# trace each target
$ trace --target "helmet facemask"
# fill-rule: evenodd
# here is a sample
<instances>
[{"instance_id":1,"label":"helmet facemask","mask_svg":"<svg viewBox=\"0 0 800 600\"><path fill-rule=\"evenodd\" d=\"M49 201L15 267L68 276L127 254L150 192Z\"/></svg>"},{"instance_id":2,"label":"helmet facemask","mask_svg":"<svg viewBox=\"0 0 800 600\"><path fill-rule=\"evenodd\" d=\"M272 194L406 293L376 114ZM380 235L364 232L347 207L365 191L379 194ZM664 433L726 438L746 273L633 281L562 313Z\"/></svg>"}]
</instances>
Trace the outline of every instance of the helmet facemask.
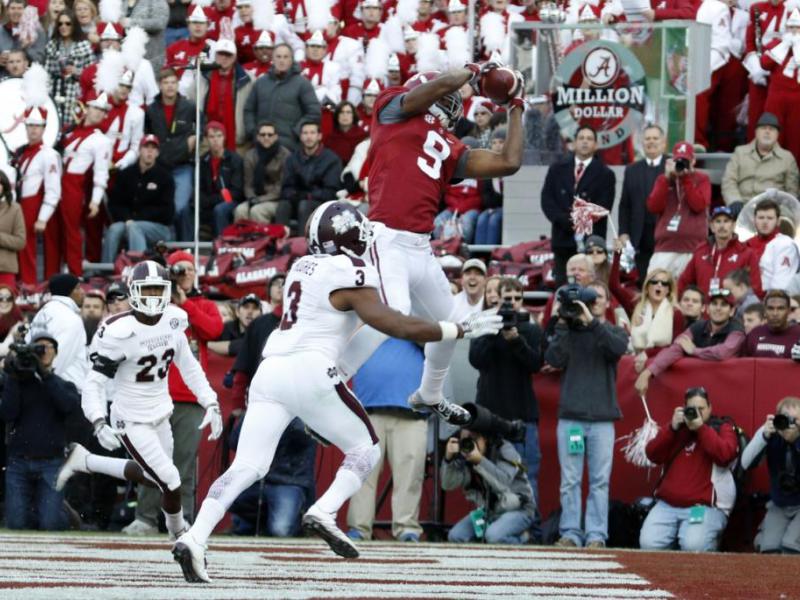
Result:
<instances>
[{"instance_id":1,"label":"helmet facemask","mask_svg":"<svg viewBox=\"0 0 800 600\"><path fill-rule=\"evenodd\" d=\"M148 279L132 281L129 284L130 291L129 298L130 305L133 310L148 316L157 316L163 314L171 300L171 282L167 280L152 278L146 278ZM144 295L145 288L161 288L161 295Z\"/></svg>"},{"instance_id":2,"label":"helmet facemask","mask_svg":"<svg viewBox=\"0 0 800 600\"><path fill-rule=\"evenodd\" d=\"M456 123L463 113L463 105L460 93L456 91L446 95L429 108L430 113L437 117L443 128L452 131L455 127Z\"/></svg>"}]
</instances>

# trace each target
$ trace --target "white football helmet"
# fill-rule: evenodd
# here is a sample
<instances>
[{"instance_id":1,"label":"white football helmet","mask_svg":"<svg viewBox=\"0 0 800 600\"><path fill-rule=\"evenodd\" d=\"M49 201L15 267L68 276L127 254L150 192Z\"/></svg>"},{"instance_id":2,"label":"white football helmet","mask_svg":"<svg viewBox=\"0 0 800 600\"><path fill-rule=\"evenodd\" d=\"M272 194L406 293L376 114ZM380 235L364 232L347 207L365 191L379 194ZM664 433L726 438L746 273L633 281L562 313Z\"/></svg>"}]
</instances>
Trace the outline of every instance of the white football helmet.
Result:
<instances>
[{"instance_id":1,"label":"white football helmet","mask_svg":"<svg viewBox=\"0 0 800 600\"><path fill-rule=\"evenodd\" d=\"M129 301L133 310L148 316L156 316L164 313L171 300L172 283L165 268L154 261L148 260L139 263L134 266L128 279L129 295ZM161 287L161 293L157 295L142 295L144 288L152 288Z\"/></svg>"}]
</instances>

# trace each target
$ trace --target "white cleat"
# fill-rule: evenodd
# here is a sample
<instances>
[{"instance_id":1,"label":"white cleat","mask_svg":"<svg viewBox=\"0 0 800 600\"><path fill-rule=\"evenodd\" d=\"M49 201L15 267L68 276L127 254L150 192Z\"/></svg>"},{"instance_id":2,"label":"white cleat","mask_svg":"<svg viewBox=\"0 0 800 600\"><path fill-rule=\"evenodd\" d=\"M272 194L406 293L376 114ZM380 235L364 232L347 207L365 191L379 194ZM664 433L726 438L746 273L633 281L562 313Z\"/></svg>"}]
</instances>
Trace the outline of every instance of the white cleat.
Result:
<instances>
[{"instance_id":1,"label":"white cleat","mask_svg":"<svg viewBox=\"0 0 800 600\"><path fill-rule=\"evenodd\" d=\"M314 504L305 514L302 519L302 525L304 530L317 536L324 540L336 554L345 558L359 558L359 553L353 542L337 527L334 515L329 514L322 511Z\"/></svg>"},{"instance_id":2,"label":"white cleat","mask_svg":"<svg viewBox=\"0 0 800 600\"><path fill-rule=\"evenodd\" d=\"M57 475L55 486L55 491L61 491L64 487L69 479L76 473L84 473L88 472L86 465L86 457L91 453L84 447L76 442L69 445L70 451L64 463L60 469Z\"/></svg>"},{"instance_id":3,"label":"white cleat","mask_svg":"<svg viewBox=\"0 0 800 600\"><path fill-rule=\"evenodd\" d=\"M465 409L457 404L452 403L443 398L433 403L429 403L425 401L418 390L409 396L408 403L413 410L420 412L433 412L448 423L459 426L467 425L472 419L471 414Z\"/></svg>"},{"instance_id":4,"label":"white cleat","mask_svg":"<svg viewBox=\"0 0 800 600\"><path fill-rule=\"evenodd\" d=\"M206 569L207 565L205 557L206 546L202 545L195 541L190 532L187 532L180 536L174 545L172 551L174 559L180 566L186 581L192 583L212 583Z\"/></svg>"}]
</instances>

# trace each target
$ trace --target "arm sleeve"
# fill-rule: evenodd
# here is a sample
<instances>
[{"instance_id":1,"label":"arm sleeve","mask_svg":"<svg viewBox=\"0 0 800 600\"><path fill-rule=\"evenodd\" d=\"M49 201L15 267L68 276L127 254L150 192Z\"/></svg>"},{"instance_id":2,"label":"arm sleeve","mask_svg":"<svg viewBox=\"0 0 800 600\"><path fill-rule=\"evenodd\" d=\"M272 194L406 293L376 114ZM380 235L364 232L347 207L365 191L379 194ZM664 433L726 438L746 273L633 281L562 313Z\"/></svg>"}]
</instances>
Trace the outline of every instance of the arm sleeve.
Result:
<instances>
[{"instance_id":1,"label":"arm sleeve","mask_svg":"<svg viewBox=\"0 0 800 600\"><path fill-rule=\"evenodd\" d=\"M302 108L303 117L298 122L295 126L295 132L298 136L302 124L309 122L319 122L321 118L321 107L313 87L310 82L301 76L301 84L299 100Z\"/></svg>"},{"instance_id":2,"label":"arm sleeve","mask_svg":"<svg viewBox=\"0 0 800 600\"><path fill-rule=\"evenodd\" d=\"M524 335L521 332L517 338L508 342L512 355L524 369L531 373L537 372L541 367L542 358L540 349L541 339L540 331L538 327L534 327Z\"/></svg>"},{"instance_id":3,"label":"arm sleeve","mask_svg":"<svg viewBox=\"0 0 800 600\"><path fill-rule=\"evenodd\" d=\"M258 82L255 82L247 96L243 110L245 133L247 139L252 139L255 132L257 112Z\"/></svg>"},{"instance_id":4,"label":"arm sleeve","mask_svg":"<svg viewBox=\"0 0 800 600\"><path fill-rule=\"evenodd\" d=\"M681 274L678 280L678 296L680 297L685 289L688 285L697 283L697 277L696 273L694 255L693 255Z\"/></svg>"},{"instance_id":5,"label":"arm sleeve","mask_svg":"<svg viewBox=\"0 0 800 600\"><path fill-rule=\"evenodd\" d=\"M456 457L449 462L443 459L441 465L441 488L446 491L464 487L469 483L470 475L464 460Z\"/></svg>"},{"instance_id":6,"label":"arm sleeve","mask_svg":"<svg viewBox=\"0 0 800 600\"><path fill-rule=\"evenodd\" d=\"M132 203L132 197L135 187L128 182L128 171L118 173L116 183L108 197L108 202L107 206L112 222L122 222L127 221L130 217Z\"/></svg>"},{"instance_id":7,"label":"arm sleeve","mask_svg":"<svg viewBox=\"0 0 800 600\"><path fill-rule=\"evenodd\" d=\"M628 188L630 172L630 166L625 171L622 187L621 197L618 212L619 235L630 235L631 229L631 200Z\"/></svg>"},{"instance_id":8,"label":"arm sleeve","mask_svg":"<svg viewBox=\"0 0 800 600\"><path fill-rule=\"evenodd\" d=\"M224 324L221 315L213 302L204 299L186 301L181 307L187 313L190 326L199 339L205 341L213 340L217 339L222 332Z\"/></svg>"},{"instance_id":9,"label":"arm sleeve","mask_svg":"<svg viewBox=\"0 0 800 600\"><path fill-rule=\"evenodd\" d=\"M103 143L97 143L93 145L94 158L93 167L93 186L90 204L97 206L101 203L108 184L111 149L111 145L107 138L103 138Z\"/></svg>"},{"instance_id":10,"label":"arm sleeve","mask_svg":"<svg viewBox=\"0 0 800 600\"><path fill-rule=\"evenodd\" d=\"M24 218L19 204L9 206L13 212L12 232L0 232L0 247L7 250L17 252L23 249L26 243L26 236Z\"/></svg>"},{"instance_id":11,"label":"arm sleeve","mask_svg":"<svg viewBox=\"0 0 800 600\"><path fill-rule=\"evenodd\" d=\"M624 355L628 347L628 336L622 328L613 326L605 322L601 323L595 319L589 327L594 329L599 348L604 354L608 360L617 360Z\"/></svg>"},{"instance_id":12,"label":"arm sleeve","mask_svg":"<svg viewBox=\"0 0 800 600\"><path fill-rule=\"evenodd\" d=\"M330 159L326 165L319 185L314 187L311 193L312 200L325 201L336 198L336 192L342 187L341 180L341 171L342 169L341 160L331 152Z\"/></svg>"},{"instance_id":13,"label":"arm sleeve","mask_svg":"<svg viewBox=\"0 0 800 600\"><path fill-rule=\"evenodd\" d=\"M61 181L62 173L60 156L54 152L48 152L46 161L44 177L44 198L37 219L46 222L51 218L57 207L61 197Z\"/></svg>"},{"instance_id":14,"label":"arm sleeve","mask_svg":"<svg viewBox=\"0 0 800 600\"><path fill-rule=\"evenodd\" d=\"M569 207L564 207L559 205L556 191L557 184L556 179L551 166L546 175L544 185L541 194L542 210L549 221L553 224L568 230L572 230Z\"/></svg>"},{"instance_id":15,"label":"arm sleeve","mask_svg":"<svg viewBox=\"0 0 800 600\"><path fill-rule=\"evenodd\" d=\"M69 415L80 406L81 402L80 396L74 384L70 382L66 381L55 375L51 375L43 379L43 384L49 393L52 401L57 410L63 415Z\"/></svg>"},{"instance_id":16,"label":"arm sleeve","mask_svg":"<svg viewBox=\"0 0 800 600\"><path fill-rule=\"evenodd\" d=\"M17 419L20 413L21 401L21 392L19 384L17 380L11 377L7 377L2 393L0 401L0 417L7 422L11 422Z\"/></svg>"},{"instance_id":17,"label":"arm sleeve","mask_svg":"<svg viewBox=\"0 0 800 600\"><path fill-rule=\"evenodd\" d=\"M407 115L402 111L402 104L405 94L397 94L388 101L386 103L380 110L378 114L378 119L381 124L390 124L399 123L407 119Z\"/></svg>"},{"instance_id":18,"label":"arm sleeve","mask_svg":"<svg viewBox=\"0 0 800 600\"><path fill-rule=\"evenodd\" d=\"M103 334L101 329L97 332L92 343L90 358L92 367L88 372L81 396L81 405L85 416L90 423L106 417L107 410L106 393L106 385L109 379L113 379L119 364L125 359L122 349L108 333Z\"/></svg>"},{"instance_id":19,"label":"arm sleeve","mask_svg":"<svg viewBox=\"0 0 800 600\"><path fill-rule=\"evenodd\" d=\"M755 467L760 463L763 458L764 452L767 446L767 440L763 437L764 429L763 424L754 434L752 438L742 453L741 464L744 469L750 469Z\"/></svg>"},{"instance_id":20,"label":"arm sleeve","mask_svg":"<svg viewBox=\"0 0 800 600\"><path fill-rule=\"evenodd\" d=\"M724 342L716 345L704 348L697 348L692 356L699 359L722 361L739 355L745 339L743 331L734 331L729 333Z\"/></svg>"},{"instance_id":21,"label":"arm sleeve","mask_svg":"<svg viewBox=\"0 0 800 600\"><path fill-rule=\"evenodd\" d=\"M248 152L243 159L243 184L244 200L252 200L256 198L256 193L254 187L254 178L256 163L254 153Z\"/></svg>"},{"instance_id":22,"label":"arm sleeve","mask_svg":"<svg viewBox=\"0 0 800 600\"><path fill-rule=\"evenodd\" d=\"M686 429L682 428L677 432L673 430L670 424L665 425L667 426L661 428L656 436L646 445L646 455L654 464L664 464L669 460L678 444L684 445L688 434Z\"/></svg>"},{"instance_id":23,"label":"arm sleeve","mask_svg":"<svg viewBox=\"0 0 800 600\"><path fill-rule=\"evenodd\" d=\"M749 253L749 258L747 266L750 274L751 282L751 287L755 295L759 298L763 298L765 291L762 284L762 276L759 261L759 256L753 250L749 249L745 252Z\"/></svg>"},{"instance_id":24,"label":"arm sleeve","mask_svg":"<svg viewBox=\"0 0 800 600\"><path fill-rule=\"evenodd\" d=\"M652 213L659 215L664 212L669 191L669 184L665 175L660 174L657 178L653 188L646 202L647 210Z\"/></svg>"},{"instance_id":25,"label":"arm sleeve","mask_svg":"<svg viewBox=\"0 0 800 600\"><path fill-rule=\"evenodd\" d=\"M135 163L138 158L140 142L144 134L144 115L143 111L137 111L135 116L132 121L130 127L130 140L128 149L124 155L117 161L116 166L119 169L123 169Z\"/></svg>"},{"instance_id":26,"label":"arm sleeve","mask_svg":"<svg viewBox=\"0 0 800 600\"><path fill-rule=\"evenodd\" d=\"M234 203L237 204L244 200L243 181L243 161L238 155L234 155L234 159L232 163L231 181L227 182Z\"/></svg>"},{"instance_id":27,"label":"arm sleeve","mask_svg":"<svg viewBox=\"0 0 800 600\"><path fill-rule=\"evenodd\" d=\"M711 198L711 187L709 178L703 175L702 177L690 176L686 176L681 178L680 182L682 186L688 206L693 212L698 213L705 211L710 204Z\"/></svg>"},{"instance_id":28,"label":"arm sleeve","mask_svg":"<svg viewBox=\"0 0 800 600\"><path fill-rule=\"evenodd\" d=\"M726 205L742 200L738 185L739 157L739 153L735 151L726 166L721 183L721 189L724 201Z\"/></svg>"},{"instance_id":29,"label":"arm sleeve","mask_svg":"<svg viewBox=\"0 0 800 600\"><path fill-rule=\"evenodd\" d=\"M697 12L697 7L692 0L676 0L670 8L658 8L654 10L655 15L654 18L655 21L670 20L694 20Z\"/></svg>"},{"instance_id":30,"label":"arm sleeve","mask_svg":"<svg viewBox=\"0 0 800 600\"><path fill-rule=\"evenodd\" d=\"M770 286L773 289L778 289L785 290L789 285L791 280L800 268L800 253L797 246L793 240L788 240L774 255L773 275Z\"/></svg>"},{"instance_id":31,"label":"arm sleeve","mask_svg":"<svg viewBox=\"0 0 800 600\"><path fill-rule=\"evenodd\" d=\"M678 344L677 337L675 342L659 352L647 368L651 372L652 376L656 377L684 356L683 348ZM682 335L689 335L685 331Z\"/></svg>"},{"instance_id":32,"label":"arm sleeve","mask_svg":"<svg viewBox=\"0 0 800 600\"><path fill-rule=\"evenodd\" d=\"M516 475L520 467L504 460L498 461L497 464L484 457L478 464L473 467L474 470L492 490L499 494L510 491L510 486Z\"/></svg>"},{"instance_id":33,"label":"arm sleeve","mask_svg":"<svg viewBox=\"0 0 800 600\"><path fill-rule=\"evenodd\" d=\"M783 190L796 197L800 194L800 172L795 158L790 154L787 159L789 162L786 172L786 176Z\"/></svg>"},{"instance_id":34,"label":"arm sleeve","mask_svg":"<svg viewBox=\"0 0 800 600\"><path fill-rule=\"evenodd\" d=\"M567 367L569 362L569 331L566 325L560 323L555 326L555 336L548 346L545 352L545 362L553 367L562 369Z\"/></svg>"},{"instance_id":35,"label":"arm sleeve","mask_svg":"<svg viewBox=\"0 0 800 600\"><path fill-rule=\"evenodd\" d=\"M714 463L719 466L726 466L736 458L738 449L738 441L732 426L728 423L724 423L718 432L713 428L706 424L700 427L697 431L697 437L699 445L711 458Z\"/></svg>"},{"instance_id":36,"label":"arm sleeve","mask_svg":"<svg viewBox=\"0 0 800 600\"><path fill-rule=\"evenodd\" d=\"M610 292L619 302L628 315L632 315L636 301L636 295L621 284L620 273L621 252L614 252L612 262L608 283Z\"/></svg>"},{"instance_id":37,"label":"arm sleeve","mask_svg":"<svg viewBox=\"0 0 800 600\"><path fill-rule=\"evenodd\" d=\"M188 341L185 335L176 336L178 340L175 357L175 362L182 377L188 388L198 398L198 404L204 408L217 403L217 395L211 387L199 363L189 348Z\"/></svg>"},{"instance_id":38,"label":"arm sleeve","mask_svg":"<svg viewBox=\"0 0 800 600\"><path fill-rule=\"evenodd\" d=\"M474 368L479 370L491 367L494 362L495 351L499 334L497 335L486 335L470 340L469 361Z\"/></svg>"}]
</instances>

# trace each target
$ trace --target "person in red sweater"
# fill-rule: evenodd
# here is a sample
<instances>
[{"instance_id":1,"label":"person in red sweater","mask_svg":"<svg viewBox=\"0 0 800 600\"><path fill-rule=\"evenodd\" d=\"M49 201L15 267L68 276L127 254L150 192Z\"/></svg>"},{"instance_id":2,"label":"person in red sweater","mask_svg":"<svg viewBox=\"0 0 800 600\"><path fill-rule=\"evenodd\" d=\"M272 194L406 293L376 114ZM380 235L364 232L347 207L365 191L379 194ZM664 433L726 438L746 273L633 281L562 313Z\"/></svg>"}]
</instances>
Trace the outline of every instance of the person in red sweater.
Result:
<instances>
[{"instance_id":1,"label":"person in red sweater","mask_svg":"<svg viewBox=\"0 0 800 600\"><path fill-rule=\"evenodd\" d=\"M670 425L662 429L646 448L647 457L653 462L663 466L663 473L655 492L656 502L644 522L640 534L640 548L648 550L673 548L677 545L681 550L699 552L716 551L736 497L736 485L729 467L738 455L738 440L732 424L712 416L712 407L705 388L688 388L685 395L685 406L675 408Z\"/></svg>"},{"instance_id":2,"label":"person in red sweater","mask_svg":"<svg viewBox=\"0 0 800 600\"><path fill-rule=\"evenodd\" d=\"M735 219L729 206L720 206L713 210L711 220L713 239L705 242L696 249L678 281L679 294L690 284L696 285L706 293L723 287L722 283L726 275L738 269L745 268L749 270L752 289L756 296L763 297L760 270L756 253L739 240L734 231Z\"/></svg>"},{"instance_id":3,"label":"person in red sweater","mask_svg":"<svg viewBox=\"0 0 800 600\"><path fill-rule=\"evenodd\" d=\"M334 119L333 130L325 135L323 141L326 147L332 150L341 160L343 165L347 165L353 155L356 146L369 135L357 122L357 111L355 105L348 101L342 101L337 106L334 112Z\"/></svg>"},{"instance_id":4,"label":"person in red sweater","mask_svg":"<svg viewBox=\"0 0 800 600\"><path fill-rule=\"evenodd\" d=\"M196 461L201 432L198 428L204 416L204 411L184 382L177 368L170 368L168 378L169 392L175 406L170 419L174 441L173 461L180 474L182 505L185 517L191 522L194 514L196 477ZM189 327L186 331L190 347L198 359L204 371L208 370L208 341L217 339L223 331L223 320L214 302L203 297L194 287L196 273L193 256L188 252L179 250L170 254L167 259L173 286L173 302L187 312ZM157 532L157 521L159 501L159 493L156 488L139 487L135 521L122 530L130 535L139 535Z\"/></svg>"},{"instance_id":5,"label":"person in red sweater","mask_svg":"<svg viewBox=\"0 0 800 600\"><path fill-rule=\"evenodd\" d=\"M695 158L692 145L688 142L683 141L675 144L671 158L666 160L664 174L658 176L646 203L648 212L657 215L655 231L655 249L647 270L664 269L670 271L675 278L679 277L692 256L692 252L706 239L708 228L708 210L711 200L711 185L707 174L695 170Z\"/></svg>"}]
</instances>

